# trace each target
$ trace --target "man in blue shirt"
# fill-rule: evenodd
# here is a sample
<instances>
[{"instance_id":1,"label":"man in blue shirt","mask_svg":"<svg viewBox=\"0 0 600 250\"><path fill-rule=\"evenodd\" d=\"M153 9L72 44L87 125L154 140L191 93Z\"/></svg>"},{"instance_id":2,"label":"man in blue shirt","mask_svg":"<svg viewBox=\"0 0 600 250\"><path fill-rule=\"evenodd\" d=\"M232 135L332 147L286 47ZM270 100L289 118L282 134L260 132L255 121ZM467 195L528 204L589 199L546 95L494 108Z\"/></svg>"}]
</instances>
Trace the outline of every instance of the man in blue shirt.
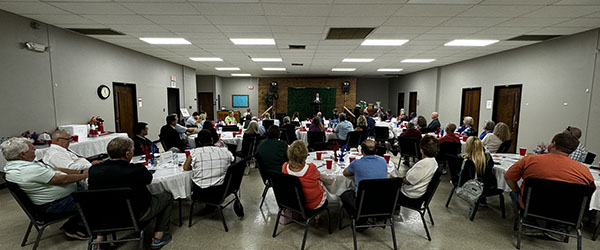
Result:
<instances>
[{"instance_id":1,"label":"man in blue shirt","mask_svg":"<svg viewBox=\"0 0 600 250\"><path fill-rule=\"evenodd\" d=\"M361 158L354 161L344 170L343 174L346 176L354 176L355 190L348 190L341 194L340 198L349 213L355 213L357 208L356 199L356 194L358 191L358 187L361 180L387 178L387 164L384 158L376 155L376 146L375 141L368 139L361 144L361 150L364 156Z\"/></svg>"},{"instance_id":2,"label":"man in blue shirt","mask_svg":"<svg viewBox=\"0 0 600 250\"><path fill-rule=\"evenodd\" d=\"M334 130L339 140L343 141L345 142L347 138L347 134L352 131L354 130L352 123L346 120L346 116L344 113L340 113L342 114L339 114L339 123Z\"/></svg>"}]
</instances>

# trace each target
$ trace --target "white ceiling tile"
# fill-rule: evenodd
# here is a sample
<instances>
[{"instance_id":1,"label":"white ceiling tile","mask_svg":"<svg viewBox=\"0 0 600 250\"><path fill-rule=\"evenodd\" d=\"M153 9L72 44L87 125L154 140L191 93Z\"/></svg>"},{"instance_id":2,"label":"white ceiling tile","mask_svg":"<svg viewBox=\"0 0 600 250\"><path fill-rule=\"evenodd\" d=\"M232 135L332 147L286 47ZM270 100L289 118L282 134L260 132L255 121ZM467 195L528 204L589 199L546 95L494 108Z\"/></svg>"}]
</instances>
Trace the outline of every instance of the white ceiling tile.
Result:
<instances>
[{"instance_id":1,"label":"white ceiling tile","mask_svg":"<svg viewBox=\"0 0 600 250\"><path fill-rule=\"evenodd\" d=\"M471 5L430 5L412 4L408 4L401 7L395 14L397 16L416 16L420 17L435 16L445 16L449 17L457 15L471 7Z\"/></svg>"},{"instance_id":2,"label":"white ceiling tile","mask_svg":"<svg viewBox=\"0 0 600 250\"><path fill-rule=\"evenodd\" d=\"M33 19L47 23L55 25L66 24L93 24L94 22L90 20L77 15L32 15L28 14L24 16L26 16Z\"/></svg>"},{"instance_id":3,"label":"white ceiling tile","mask_svg":"<svg viewBox=\"0 0 600 250\"><path fill-rule=\"evenodd\" d=\"M274 38L277 39L301 39L316 40L320 40L324 38L324 35L318 34L306 34L288 33L273 33Z\"/></svg>"},{"instance_id":4,"label":"white ceiling tile","mask_svg":"<svg viewBox=\"0 0 600 250\"><path fill-rule=\"evenodd\" d=\"M270 26L273 33L312 33L321 34L327 31L326 27L320 26L294 26L290 25L286 26L281 26L277 25L279 26Z\"/></svg>"},{"instance_id":5,"label":"white ceiling tile","mask_svg":"<svg viewBox=\"0 0 600 250\"><path fill-rule=\"evenodd\" d=\"M174 25L162 25L164 28L174 32L187 32L192 33L215 32L219 32L219 30L212 25L205 25L185 24L178 24Z\"/></svg>"},{"instance_id":6,"label":"white ceiling tile","mask_svg":"<svg viewBox=\"0 0 600 250\"><path fill-rule=\"evenodd\" d=\"M599 3L598 0L562 0L553 4L556 5L600 5L600 1Z\"/></svg>"},{"instance_id":7,"label":"white ceiling tile","mask_svg":"<svg viewBox=\"0 0 600 250\"><path fill-rule=\"evenodd\" d=\"M263 10L260 4L248 3L223 4L213 3L194 3L194 6L199 10L202 15L222 15L226 16L245 15L264 15Z\"/></svg>"},{"instance_id":8,"label":"white ceiling tile","mask_svg":"<svg viewBox=\"0 0 600 250\"><path fill-rule=\"evenodd\" d=\"M552 26L552 25L567 21L570 18L539 18L523 17L519 17L510 20L506 22L499 24L498 26L522 27L524 26L531 27L541 27Z\"/></svg>"},{"instance_id":9,"label":"white ceiling tile","mask_svg":"<svg viewBox=\"0 0 600 250\"><path fill-rule=\"evenodd\" d=\"M117 24L108 24L110 25L106 25L112 29L123 32L144 32L148 31L153 32L167 32L167 30L162 27L158 25L137 25Z\"/></svg>"},{"instance_id":10,"label":"white ceiling tile","mask_svg":"<svg viewBox=\"0 0 600 250\"><path fill-rule=\"evenodd\" d=\"M355 28L362 27L374 27L382 25L386 21L387 17L329 17L327 21L327 25L331 27L351 27Z\"/></svg>"},{"instance_id":11,"label":"white ceiling tile","mask_svg":"<svg viewBox=\"0 0 600 250\"><path fill-rule=\"evenodd\" d=\"M600 11L598 12L596 12L586 16L586 17L595 18L600 18Z\"/></svg>"},{"instance_id":12,"label":"white ceiling tile","mask_svg":"<svg viewBox=\"0 0 600 250\"><path fill-rule=\"evenodd\" d=\"M334 5L331 10L329 14L331 16L341 16L345 17L349 16L353 17L370 16L389 16L395 13L399 9L401 5Z\"/></svg>"},{"instance_id":13,"label":"white ceiling tile","mask_svg":"<svg viewBox=\"0 0 600 250\"><path fill-rule=\"evenodd\" d=\"M334 2L334 0L262 0L259 2L266 3L298 3L302 4L303 3L307 3L326 4L330 4Z\"/></svg>"},{"instance_id":14,"label":"white ceiling tile","mask_svg":"<svg viewBox=\"0 0 600 250\"><path fill-rule=\"evenodd\" d=\"M18 14L70 14L65 11L45 3L35 2L0 2L0 9L4 10Z\"/></svg>"},{"instance_id":15,"label":"white ceiling tile","mask_svg":"<svg viewBox=\"0 0 600 250\"><path fill-rule=\"evenodd\" d=\"M553 4L551 3L558 1L556 0L486 0L482 2L479 4L485 5L489 5L487 4L494 5L546 5Z\"/></svg>"},{"instance_id":16,"label":"white ceiling tile","mask_svg":"<svg viewBox=\"0 0 600 250\"><path fill-rule=\"evenodd\" d=\"M266 33L271 32L270 27L268 26L264 26L244 25L218 25L217 28L224 33Z\"/></svg>"},{"instance_id":17,"label":"white ceiling tile","mask_svg":"<svg viewBox=\"0 0 600 250\"><path fill-rule=\"evenodd\" d=\"M371 39L406 39L408 40L413 39L423 33L372 33L366 38Z\"/></svg>"},{"instance_id":18,"label":"white ceiling tile","mask_svg":"<svg viewBox=\"0 0 600 250\"><path fill-rule=\"evenodd\" d=\"M128 32L124 32L125 34L130 35L136 37L176 37L176 35L171 32L164 32L144 31L137 31L133 32L132 31Z\"/></svg>"},{"instance_id":19,"label":"white ceiling tile","mask_svg":"<svg viewBox=\"0 0 600 250\"><path fill-rule=\"evenodd\" d=\"M185 3L122 3L122 5L135 12L139 14L153 14L174 15L197 14L199 13L191 4Z\"/></svg>"},{"instance_id":20,"label":"white ceiling tile","mask_svg":"<svg viewBox=\"0 0 600 250\"><path fill-rule=\"evenodd\" d=\"M479 27L443 27L439 26L434 28L427 32L427 34L471 34L482 30L485 28Z\"/></svg>"},{"instance_id":21,"label":"white ceiling tile","mask_svg":"<svg viewBox=\"0 0 600 250\"><path fill-rule=\"evenodd\" d=\"M510 20L510 18L503 18L499 17L495 18L490 18L468 17L454 17L441 24L441 26L449 26L472 27L490 27L506 21Z\"/></svg>"},{"instance_id":22,"label":"white ceiling tile","mask_svg":"<svg viewBox=\"0 0 600 250\"><path fill-rule=\"evenodd\" d=\"M201 45L210 44L227 44L232 43L228 40L230 39L220 38L185 38L189 41L194 44L201 46Z\"/></svg>"},{"instance_id":23,"label":"white ceiling tile","mask_svg":"<svg viewBox=\"0 0 600 250\"><path fill-rule=\"evenodd\" d=\"M408 26L379 26L372 34L372 35L376 34L378 35L395 34L399 35L406 34L418 34L426 32L432 28L431 26L412 27Z\"/></svg>"},{"instance_id":24,"label":"white ceiling tile","mask_svg":"<svg viewBox=\"0 0 600 250\"><path fill-rule=\"evenodd\" d=\"M331 5L309 4L263 4L265 15L270 16L321 16L323 17L328 15L331 8Z\"/></svg>"},{"instance_id":25,"label":"white ceiling tile","mask_svg":"<svg viewBox=\"0 0 600 250\"><path fill-rule=\"evenodd\" d=\"M265 16L206 16L206 18L211 21L210 22L214 24L238 25L269 25Z\"/></svg>"},{"instance_id":26,"label":"white ceiling tile","mask_svg":"<svg viewBox=\"0 0 600 250\"><path fill-rule=\"evenodd\" d=\"M51 4L57 7L69 11L76 14L134 14L134 13L117 3L53 3Z\"/></svg>"},{"instance_id":27,"label":"white ceiling tile","mask_svg":"<svg viewBox=\"0 0 600 250\"><path fill-rule=\"evenodd\" d=\"M569 28L554 27L550 27L548 28L544 28L530 32L527 34L532 34L549 35L547 34L554 35L569 35L582 32L585 31L592 29L586 27L582 28L575 28L577 27Z\"/></svg>"},{"instance_id":28,"label":"white ceiling tile","mask_svg":"<svg viewBox=\"0 0 600 250\"><path fill-rule=\"evenodd\" d=\"M540 8L542 6L512 6L490 5L479 5L471 8L459 14L459 16L468 17L517 17Z\"/></svg>"},{"instance_id":29,"label":"white ceiling tile","mask_svg":"<svg viewBox=\"0 0 600 250\"><path fill-rule=\"evenodd\" d=\"M477 33L478 34L488 34L492 35L501 34L511 34L520 35L532 31L536 29L535 27L491 27Z\"/></svg>"},{"instance_id":30,"label":"white ceiling tile","mask_svg":"<svg viewBox=\"0 0 600 250\"><path fill-rule=\"evenodd\" d=\"M324 26L326 25L327 17L303 17L283 16L267 16L268 21L270 25L309 25L320 26L318 25Z\"/></svg>"},{"instance_id":31,"label":"white ceiling tile","mask_svg":"<svg viewBox=\"0 0 600 250\"><path fill-rule=\"evenodd\" d=\"M106 28L110 28L106 26L101 24L97 24L93 23L95 24L55 24L55 26L56 26L67 29L78 29L76 28L83 29L87 29L92 28L90 29Z\"/></svg>"},{"instance_id":32,"label":"white ceiling tile","mask_svg":"<svg viewBox=\"0 0 600 250\"><path fill-rule=\"evenodd\" d=\"M157 24L210 24L210 23L205 17L198 15L144 15L144 17L148 19Z\"/></svg>"},{"instance_id":33,"label":"white ceiling tile","mask_svg":"<svg viewBox=\"0 0 600 250\"><path fill-rule=\"evenodd\" d=\"M433 33L424 33L426 34L419 35L417 38L417 39L422 40L450 40L459 39L464 35L462 34L453 34Z\"/></svg>"},{"instance_id":34,"label":"white ceiling tile","mask_svg":"<svg viewBox=\"0 0 600 250\"><path fill-rule=\"evenodd\" d=\"M431 27L439 25L445 21L449 19L449 17L407 17L401 16L403 17L390 17L385 23L385 25L409 26L427 26Z\"/></svg>"},{"instance_id":35,"label":"white ceiling tile","mask_svg":"<svg viewBox=\"0 0 600 250\"><path fill-rule=\"evenodd\" d=\"M153 23L149 20L139 15L83 15L83 17L87 18L95 22L103 24L151 24Z\"/></svg>"},{"instance_id":36,"label":"white ceiling tile","mask_svg":"<svg viewBox=\"0 0 600 250\"><path fill-rule=\"evenodd\" d=\"M577 18L569 21L557 24L552 27L582 27L591 28L600 27L600 18Z\"/></svg>"},{"instance_id":37,"label":"white ceiling tile","mask_svg":"<svg viewBox=\"0 0 600 250\"><path fill-rule=\"evenodd\" d=\"M222 34L223 33L209 32L204 33L192 32L173 32L176 34L182 37L187 38L221 38L225 39L227 37Z\"/></svg>"},{"instance_id":38,"label":"white ceiling tile","mask_svg":"<svg viewBox=\"0 0 600 250\"><path fill-rule=\"evenodd\" d=\"M189 2L207 2L224 3L256 3L261 2L258 0L186 0Z\"/></svg>"},{"instance_id":39,"label":"white ceiling tile","mask_svg":"<svg viewBox=\"0 0 600 250\"><path fill-rule=\"evenodd\" d=\"M466 4L476 4L480 2L482 0L410 0L406 3L415 4L457 4L461 5Z\"/></svg>"},{"instance_id":40,"label":"white ceiling tile","mask_svg":"<svg viewBox=\"0 0 600 250\"><path fill-rule=\"evenodd\" d=\"M578 17L588 15L600 10L600 5L595 6L547 6L533 12L529 13L524 16L531 17Z\"/></svg>"}]
</instances>

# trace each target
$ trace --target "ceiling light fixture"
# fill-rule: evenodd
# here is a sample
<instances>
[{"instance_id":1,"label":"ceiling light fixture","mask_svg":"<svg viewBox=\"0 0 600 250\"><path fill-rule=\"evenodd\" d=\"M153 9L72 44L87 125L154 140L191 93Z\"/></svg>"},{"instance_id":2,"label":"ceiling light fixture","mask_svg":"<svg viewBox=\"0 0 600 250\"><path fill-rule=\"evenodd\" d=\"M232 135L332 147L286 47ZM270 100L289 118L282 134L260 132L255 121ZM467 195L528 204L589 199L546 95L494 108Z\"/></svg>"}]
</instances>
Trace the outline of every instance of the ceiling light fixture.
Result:
<instances>
[{"instance_id":1,"label":"ceiling light fixture","mask_svg":"<svg viewBox=\"0 0 600 250\"><path fill-rule=\"evenodd\" d=\"M277 68L265 67L267 68L262 68L262 70L267 71L286 71L286 68Z\"/></svg>"},{"instance_id":2,"label":"ceiling light fixture","mask_svg":"<svg viewBox=\"0 0 600 250\"><path fill-rule=\"evenodd\" d=\"M165 45L185 45L190 44L192 43L183 38L138 38L141 40L145 42L150 44Z\"/></svg>"},{"instance_id":3,"label":"ceiling light fixture","mask_svg":"<svg viewBox=\"0 0 600 250\"><path fill-rule=\"evenodd\" d=\"M223 59L216 57L190 57L189 59L193 61L202 62L218 62L223 61Z\"/></svg>"},{"instance_id":4,"label":"ceiling light fixture","mask_svg":"<svg viewBox=\"0 0 600 250\"><path fill-rule=\"evenodd\" d=\"M232 73L231 76L238 77L247 77L252 75L248 73L247 73Z\"/></svg>"},{"instance_id":5,"label":"ceiling light fixture","mask_svg":"<svg viewBox=\"0 0 600 250\"><path fill-rule=\"evenodd\" d=\"M444 44L444 46L461 46L480 47L486 46L499 42L499 40L486 40L466 39L458 39L451 41Z\"/></svg>"},{"instance_id":6,"label":"ceiling light fixture","mask_svg":"<svg viewBox=\"0 0 600 250\"><path fill-rule=\"evenodd\" d=\"M241 69L238 67L215 67L216 70L221 71L238 71Z\"/></svg>"},{"instance_id":7,"label":"ceiling light fixture","mask_svg":"<svg viewBox=\"0 0 600 250\"><path fill-rule=\"evenodd\" d=\"M404 63L429 63L434 61L437 59L405 59L400 62Z\"/></svg>"},{"instance_id":8,"label":"ceiling light fixture","mask_svg":"<svg viewBox=\"0 0 600 250\"><path fill-rule=\"evenodd\" d=\"M400 40L380 39L366 39L360 44L363 46L400 46L408 42L410 40Z\"/></svg>"},{"instance_id":9,"label":"ceiling light fixture","mask_svg":"<svg viewBox=\"0 0 600 250\"><path fill-rule=\"evenodd\" d=\"M371 62L375 60L372 58L346 58L341 61L343 62Z\"/></svg>"},{"instance_id":10,"label":"ceiling light fixture","mask_svg":"<svg viewBox=\"0 0 600 250\"><path fill-rule=\"evenodd\" d=\"M230 39L234 44L239 45L274 45L276 44L274 39L257 39L239 38L232 38Z\"/></svg>"},{"instance_id":11,"label":"ceiling light fixture","mask_svg":"<svg viewBox=\"0 0 600 250\"><path fill-rule=\"evenodd\" d=\"M251 58L252 61L257 62L281 62L282 60L282 58Z\"/></svg>"},{"instance_id":12,"label":"ceiling light fixture","mask_svg":"<svg viewBox=\"0 0 600 250\"><path fill-rule=\"evenodd\" d=\"M354 71L357 69L355 68L332 68L331 72L332 71L334 71L334 72L338 71L349 72Z\"/></svg>"},{"instance_id":13,"label":"ceiling light fixture","mask_svg":"<svg viewBox=\"0 0 600 250\"><path fill-rule=\"evenodd\" d=\"M381 68L376 71L381 72L399 72L403 70L404 69L396 68Z\"/></svg>"}]
</instances>

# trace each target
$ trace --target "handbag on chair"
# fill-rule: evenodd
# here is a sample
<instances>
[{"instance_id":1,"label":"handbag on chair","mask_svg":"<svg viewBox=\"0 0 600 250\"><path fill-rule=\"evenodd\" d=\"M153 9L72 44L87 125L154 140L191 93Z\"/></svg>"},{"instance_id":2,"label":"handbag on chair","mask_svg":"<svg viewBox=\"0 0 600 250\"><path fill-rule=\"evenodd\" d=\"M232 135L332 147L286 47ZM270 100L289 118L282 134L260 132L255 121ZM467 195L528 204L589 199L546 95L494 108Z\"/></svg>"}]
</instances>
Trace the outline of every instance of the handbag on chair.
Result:
<instances>
[{"instance_id":1,"label":"handbag on chair","mask_svg":"<svg viewBox=\"0 0 600 250\"><path fill-rule=\"evenodd\" d=\"M457 196L465 201L471 205L474 205L479 199L483 193L484 187L484 183L478 180L476 170L475 172L475 178L467 181L461 186L458 186L455 191ZM462 163L461 169L459 177L458 185L460 185L463 173L465 163L467 159L464 159Z\"/></svg>"}]
</instances>

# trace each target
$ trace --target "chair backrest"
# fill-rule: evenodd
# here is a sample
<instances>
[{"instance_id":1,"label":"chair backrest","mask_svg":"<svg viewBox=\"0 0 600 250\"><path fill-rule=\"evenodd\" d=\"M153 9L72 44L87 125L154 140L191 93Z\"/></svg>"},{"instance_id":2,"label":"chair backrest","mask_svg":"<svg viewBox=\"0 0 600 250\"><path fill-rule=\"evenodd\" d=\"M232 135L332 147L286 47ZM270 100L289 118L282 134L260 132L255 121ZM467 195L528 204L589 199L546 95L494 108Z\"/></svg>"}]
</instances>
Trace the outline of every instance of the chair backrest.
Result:
<instances>
[{"instance_id":1,"label":"chair backrest","mask_svg":"<svg viewBox=\"0 0 600 250\"><path fill-rule=\"evenodd\" d=\"M280 140L281 140L285 142L289 145L290 143L288 136L288 132L287 129L282 127L281 129L280 127Z\"/></svg>"},{"instance_id":2,"label":"chair backrest","mask_svg":"<svg viewBox=\"0 0 600 250\"><path fill-rule=\"evenodd\" d=\"M235 132L239 131L239 127L236 125L227 125L222 127L222 131L227 132Z\"/></svg>"},{"instance_id":3,"label":"chair backrest","mask_svg":"<svg viewBox=\"0 0 600 250\"><path fill-rule=\"evenodd\" d=\"M251 157L248 157L235 163L228 168L225 176L224 181L225 188L223 196L221 200L221 203L231 194L235 193L239 191L244 174L245 169L248 161Z\"/></svg>"},{"instance_id":4,"label":"chair backrest","mask_svg":"<svg viewBox=\"0 0 600 250\"><path fill-rule=\"evenodd\" d=\"M591 152L588 152L585 159L584 163L587 164L592 164L594 161L596 156L597 155Z\"/></svg>"},{"instance_id":5,"label":"chair backrest","mask_svg":"<svg viewBox=\"0 0 600 250\"><path fill-rule=\"evenodd\" d=\"M277 203L280 208L285 208L293 211L300 214L304 217L306 217L305 210L305 200L303 191L301 183L298 177L282 173L272 172L268 172L269 179L272 184Z\"/></svg>"},{"instance_id":6,"label":"chair backrest","mask_svg":"<svg viewBox=\"0 0 600 250\"><path fill-rule=\"evenodd\" d=\"M402 178L385 178L383 179L375 179L363 180L359 182L356 204L358 209L357 210L356 218L362 217L383 216L391 216L395 210L402 183Z\"/></svg>"},{"instance_id":7,"label":"chair backrest","mask_svg":"<svg viewBox=\"0 0 600 250\"><path fill-rule=\"evenodd\" d=\"M414 199L409 203L411 207L415 208L416 209L422 209L428 207L434 195L436 190L439 185L442 173L442 169L438 167L434 173L434 174L427 187L426 191L423 195L423 196L417 199Z\"/></svg>"},{"instance_id":8,"label":"chair backrest","mask_svg":"<svg viewBox=\"0 0 600 250\"><path fill-rule=\"evenodd\" d=\"M448 163L448 168L452 183L454 186L458 185L459 176L461 169L463 158L456 155L454 156L449 156L444 160ZM466 182L466 180L462 179L461 178L461 182Z\"/></svg>"},{"instance_id":9,"label":"chair backrest","mask_svg":"<svg viewBox=\"0 0 600 250\"><path fill-rule=\"evenodd\" d=\"M325 132L315 131L308 131L307 134L307 141L309 145L311 145L315 143L325 142Z\"/></svg>"},{"instance_id":10,"label":"chair backrest","mask_svg":"<svg viewBox=\"0 0 600 250\"><path fill-rule=\"evenodd\" d=\"M377 126L375 126L374 130L375 136L375 140L387 140L389 137L389 127Z\"/></svg>"},{"instance_id":11,"label":"chair backrest","mask_svg":"<svg viewBox=\"0 0 600 250\"><path fill-rule=\"evenodd\" d=\"M268 130L273 124L274 126L274 120L263 120L262 122L262 126L266 129L264 130Z\"/></svg>"},{"instance_id":12,"label":"chair backrest","mask_svg":"<svg viewBox=\"0 0 600 250\"><path fill-rule=\"evenodd\" d=\"M420 144L420 139L416 138L404 137L400 136L399 138L398 136L398 141L400 148L400 152L402 156L415 157L420 159L420 155L421 155L419 148Z\"/></svg>"},{"instance_id":13,"label":"chair backrest","mask_svg":"<svg viewBox=\"0 0 600 250\"><path fill-rule=\"evenodd\" d=\"M352 131L347 134L347 142L348 148L356 148L360 145L361 141L361 138L363 134L363 131Z\"/></svg>"},{"instance_id":14,"label":"chair backrest","mask_svg":"<svg viewBox=\"0 0 600 250\"><path fill-rule=\"evenodd\" d=\"M585 185L537 178L527 178L524 182L525 187L522 200L525 205L525 216L553 221L562 223L577 227L580 226L583 215L589 205L589 201L594 190L593 187Z\"/></svg>"},{"instance_id":15,"label":"chair backrest","mask_svg":"<svg viewBox=\"0 0 600 250\"><path fill-rule=\"evenodd\" d=\"M257 142L259 136L258 134L254 135L248 135L250 134L246 135L245 135L242 140L242 146L241 151L243 156L245 157L254 153L257 146L258 145Z\"/></svg>"},{"instance_id":16,"label":"chair backrest","mask_svg":"<svg viewBox=\"0 0 600 250\"><path fill-rule=\"evenodd\" d=\"M105 189L78 191L72 194L77 206L82 219L90 235L94 233L127 230L132 230L139 231L140 229L131 204L131 199L133 194L130 188L117 188L113 189Z\"/></svg>"},{"instance_id":17,"label":"chair backrest","mask_svg":"<svg viewBox=\"0 0 600 250\"><path fill-rule=\"evenodd\" d=\"M437 161L444 160L448 157L455 156L461 153L461 143L451 142L443 142L441 143L440 144L440 149L437 155L436 156Z\"/></svg>"},{"instance_id":18,"label":"chair backrest","mask_svg":"<svg viewBox=\"0 0 600 250\"><path fill-rule=\"evenodd\" d=\"M295 127L299 127L300 126L300 122L298 121L291 121L291 124L295 126Z\"/></svg>"},{"instance_id":19,"label":"chair backrest","mask_svg":"<svg viewBox=\"0 0 600 250\"><path fill-rule=\"evenodd\" d=\"M26 214L30 219L30 220L35 221L42 222L40 214L38 211L38 207L32 202L28 196L18 185L18 184L6 181L6 185L9 190L11 194Z\"/></svg>"},{"instance_id":20,"label":"chair backrest","mask_svg":"<svg viewBox=\"0 0 600 250\"><path fill-rule=\"evenodd\" d=\"M510 148L511 144L512 144L512 140L506 140L508 141L504 141L499 147L496 153L507 153Z\"/></svg>"}]
</instances>

